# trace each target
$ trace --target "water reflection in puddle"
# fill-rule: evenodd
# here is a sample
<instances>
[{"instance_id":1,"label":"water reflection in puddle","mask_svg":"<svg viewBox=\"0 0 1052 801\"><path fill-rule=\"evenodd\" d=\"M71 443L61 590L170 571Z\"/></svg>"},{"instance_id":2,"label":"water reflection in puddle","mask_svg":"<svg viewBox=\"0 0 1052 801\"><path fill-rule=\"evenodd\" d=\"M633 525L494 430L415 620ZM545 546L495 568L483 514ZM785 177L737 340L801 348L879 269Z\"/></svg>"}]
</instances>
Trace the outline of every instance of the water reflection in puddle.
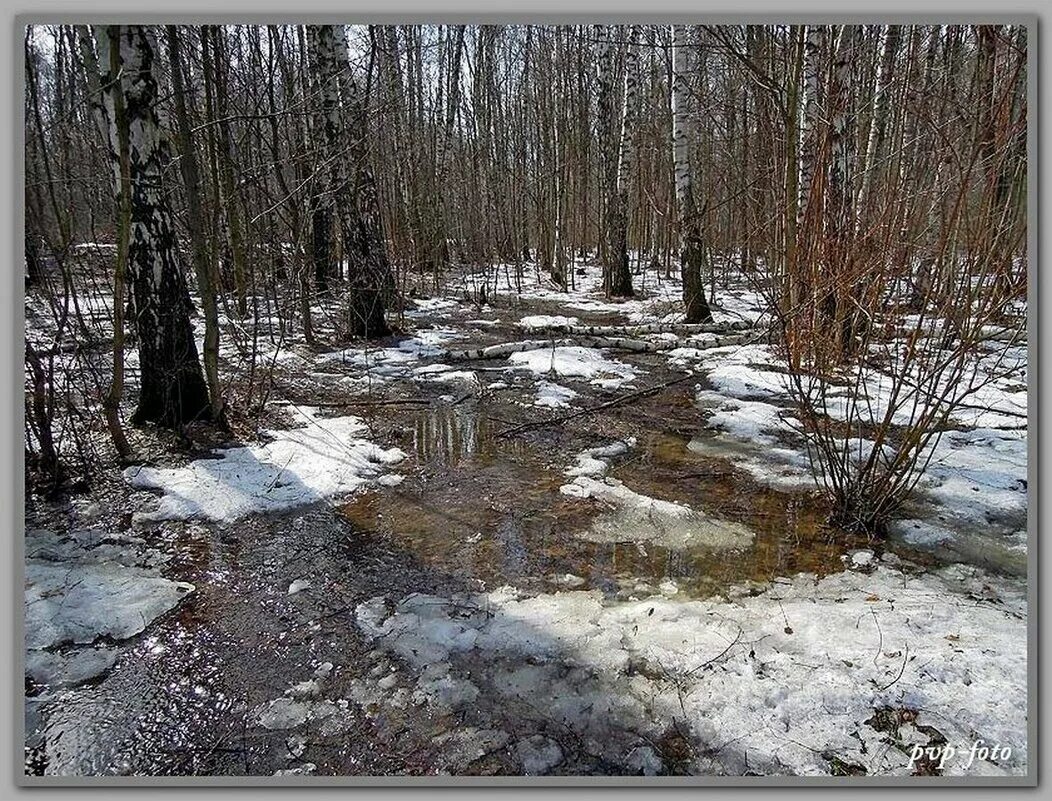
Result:
<instances>
[{"instance_id":1,"label":"water reflection in puddle","mask_svg":"<svg viewBox=\"0 0 1052 801\"><path fill-rule=\"evenodd\" d=\"M453 404L443 403L430 408L416 417L413 435L413 451L418 461L443 465L455 465L465 458L470 458L490 448L491 424L487 416L479 412L475 405Z\"/></svg>"},{"instance_id":2,"label":"water reflection in puddle","mask_svg":"<svg viewBox=\"0 0 1052 801\"><path fill-rule=\"evenodd\" d=\"M486 410L473 403L438 405L420 413L414 423L413 446L418 470L396 489L360 494L341 508L341 514L363 536L384 536L441 570L494 587L508 582L529 590L548 591L573 587L597 588L619 596L655 592L669 580L689 595L710 596L746 581L762 582L801 571L823 575L843 569L842 554L863 544L824 524L824 511L813 497L769 489L750 480L725 460L706 457L687 449L688 437L671 434L644 434L636 447L612 466L609 474L640 494L685 504L709 515L748 526L756 534L750 545L727 549L695 545L679 549L630 540L630 520L625 519L626 538L616 537L619 509L602 500L569 498L558 491L568 480L562 472L577 451L596 443L575 441L564 431L559 445L540 445L527 438L499 438ZM610 541L598 542L582 538L597 519L602 519Z\"/></svg>"}]
</instances>

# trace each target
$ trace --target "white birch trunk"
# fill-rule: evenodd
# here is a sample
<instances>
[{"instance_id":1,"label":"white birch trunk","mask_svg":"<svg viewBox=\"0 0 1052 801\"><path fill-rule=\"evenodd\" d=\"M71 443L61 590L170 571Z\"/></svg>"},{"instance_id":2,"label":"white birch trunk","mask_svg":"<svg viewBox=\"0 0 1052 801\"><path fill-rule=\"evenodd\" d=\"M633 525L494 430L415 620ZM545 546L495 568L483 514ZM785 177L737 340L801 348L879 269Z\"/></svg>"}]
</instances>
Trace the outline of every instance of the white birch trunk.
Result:
<instances>
[{"instance_id":1,"label":"white birch trunk","mask_svg":"<svg viewBox=\"0 0 1052 801\"><path fill-rule=\"evenodd\" d=\"M675 194L681 221L689 216L688 204L692 202L691 195L691 178L689 162L689 139L691 126L688 105L687 64L687 47L685 26L674 24L672 34L673 71L672 100L673 128L673 151Z\"/></svg>"},{"instance_id":2,"label":"white birch trunk","mask_svg":"<svg viewBox=\"0 0 1052 801\"><path fill-rule=\"evenodd\" d=\"M800 128L800 170L798 184L797 219L798 230L806 216L811 198L816 159L818 124L820 115L821 69L822 56L827 36L826 26L812 25L807 28L805 36L802 117Z\"/></svg>"},{"instance_id":3,"label":"white birch trunk","mask_svg":"<svg viewBox=\"0 0 1052 801\"><path fill-rule=\"evenodd\" d=\"M875 91L873 116L866 145L866 149L862 166L863 171L862 184L859 195L859 206L864 211L867 207L874 176L880 169L879 160L881 156L886 135L891 86L901 35L901 25L888 25L883 40L881 56Z\"/></svg>"},{"instance_id":4,"label":"white birch trunk","mask_svg":"<svg viewBox=\"0 0 1052 801\"><path fill-rule=\"evenodd\" d=\"M394 298L394 282L383 239L375 181L368 163L367 132L364 108L357 84L350 72L345 26L320 25L308 27L308 42L313 52L321 103L318 113L324 157L328 166L326 192L330 194L340 225L344 253L347 259L350 290L347 321L350 335L368 338L383 336L390 332L385 320L385 303Z\"/></svg>"},{"instance_id":5,"label":"white birch trunk","mask_svg":"<svg viewBox=\"0 0 1052 801\"><path fill-rule=\"evenodd\" d=\"M177 246L174 225L164 189L165 177L171 162L168 139L158 113L157 46L149 26L118 26L116 39L119 43L120 80L113 86L123 101L125 131L119 130L112 102L108 103L109 142L120 142L122 134L127 136L130 186L130 226L127 266L133 293L140 362L140 398L133 421L139 423L148 421L171 427L210 416L209 399L190 319L192 306ZM101 29L96 41L101 63L111 64L111 37Z\"/></svg>"},{"instance_id":6,"label":"white birch trunk","mask_svg":"<svg viewBox=\"0 0 1052 801\"><path fill-rule=\"evenodd\" d=\"M710 322L712 318L705 295L702 279L702 233L695 202L689 156L690 136L692 127L689 104L689 45L685 26L673 25L672 30L673 71L671 93L673 131L672 138L675 189L681 247L680 252L682 287L687 323Z\"/></svg>"},{"instance_id":7,"label":"white birch trunk","mask_svg":"<svg viewBox=\"0 0 1052 801\"><path fill-rule=\"evenodd\" d=\"M639 45L640 26L633 25L630 32L625 64L625 77L624 110L618 173L617 190L622 202L622 206L627 209L627 196L635 161L635 138L638 121Z\"/></svg>"}]
</instances>

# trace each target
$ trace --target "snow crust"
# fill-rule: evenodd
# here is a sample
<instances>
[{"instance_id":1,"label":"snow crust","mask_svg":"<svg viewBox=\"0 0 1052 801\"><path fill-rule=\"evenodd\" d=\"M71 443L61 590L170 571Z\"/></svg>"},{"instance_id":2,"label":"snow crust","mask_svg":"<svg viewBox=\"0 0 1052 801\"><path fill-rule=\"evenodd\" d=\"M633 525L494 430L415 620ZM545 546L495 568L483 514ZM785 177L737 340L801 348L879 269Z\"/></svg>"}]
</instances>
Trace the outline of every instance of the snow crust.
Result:
<instances>
[{"instance_id":1,"label":"snow crust","mask_svg":"<svg viewBox=\"0 0 1052 801\"><path fill-rule=\"evenodd\" d=\"M514 353L509 356L509 362L514 366L523 368L537 375L545 376L552 374L567 377L587 379L592 383L606 389L615 388L631 381L636 377L636 369L628 364L605 356L597 349L579 346L560 346L549 348Z\"/></svg>"},{"instance_id":2,"label":"snow crust","mask_svg":"<svg viewBox=\"0 0 1052 801\"><path fill-rule=\"evenodd\" d=\"M193 584L162 578L158 569L163 559L139 539L90 529L65 535L49 530L38 529L27 532L24 599L25 641L25 673L37 683L54 688L83 683L112 668L119 655L119 649L101 642L125 640L139 634L157 618L177 606L196 589Z\"/></svg>"},{"instance_id":3,"label":"snow crust","mask_svg":"<svg viewBox=\"0 0 1052 801\"><path fill-rule=\"evenodd\" d=\"M353 416L323 418L312 408L294 405L289 409L305 423L301 428L267 431L269 441L262 444L216 450L214 458L198 459L181 468L128 467L124 472L125 479L136 488L160 491L161 495L153 508L135 515L141 521L172 520L199 518L222 522L231 522L248 514L281 511L350 492L381 476L386 467L404 460L406 454L398 448L385 449L359 436L367 429L361 419Z\"/></svg>"},{"instance_id":4,"label":"snow crust","mask_svg":"<svg viewBox=\"0 0 1052 801\"><path fill-rule=\"evenodd\" d=\"M578 396L577 392L571 388L547 381L542 380L537 382L536 389L536 398L533 405L552 408L561 408L569 406L571 401Z\"/></svg>"},{"instance_id":5,"label":"snow crust","mask_svg":"<svg viewBox=\"0 0 1052 801\"><path fill-rule=\"evenodd\" d=\"M927 575L880 564L871 572L851 570L819 580L805 573L758 594L703 601L670 600L660 596L622 603L605 601L601 593L576 591L526 597L510 589L447 598L415 594L393 603L380 595L358 606L355 620L364 633L422 675L429 670L460 681L489 686L511 710L523 709L568 729L604 758L625 764L641 745L676 727L690 736L696 772L828 775L832 758L863 766L869 774L908 775L909 745L929 742L931 725L953 745L967 749L976 737L1012 746L1012 756L998 764L977 762L968 773L998 775L1026 770L1026 653L1017 646L1025 640L1025 599L1016 589L975 568L956 566ZM883 709L912 710L886 730ZM965 772L964 760L946 765L949 776Z\"/></svg>"},{"instance_id":6,"label":"snow crust","mask_svg":"<svg viewBox=\"0 0 1052 801\"><path fill-rule=\"evenodd\" d=\"M600 503L605 508L588 528L574 533L580 538L596 542L648 542L668 548L680 549L698 546L713 548L740 548L748 546L754 538L753 532L742 524L713 517L681 503L654 498L634 491L615 478L606 477L610 459L625 453L636 443L631 439L582 451L564 472L574 480L560 487L560 493L574 498L591 499Z\"/></svg>"}]
</instances>

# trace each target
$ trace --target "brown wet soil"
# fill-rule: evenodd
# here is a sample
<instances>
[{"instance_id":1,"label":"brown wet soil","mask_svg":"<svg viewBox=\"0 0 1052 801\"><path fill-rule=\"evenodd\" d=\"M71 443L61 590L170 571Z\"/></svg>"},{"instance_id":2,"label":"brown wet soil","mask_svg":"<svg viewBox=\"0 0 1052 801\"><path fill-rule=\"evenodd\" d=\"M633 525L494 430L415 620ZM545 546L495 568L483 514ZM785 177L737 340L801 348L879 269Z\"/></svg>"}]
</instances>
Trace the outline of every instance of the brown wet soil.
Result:
<instances>
[{"instance_id":1,"label":"brown wet soil","mask_svg":"<svg viewBox=\"0 0 1052 801\"><path fill-rule=\"evenodd\" d=\"M351 704L343 715L340 732L327 735L310 725L298 732L306 737L307 750L301 761L288 756L289 731L270 731L254 723L251 711L308 678L323 661L335 665L324 692L331 699L347 697L349 682L370 672L386 660L358 632L352 615L356 605L378 594L404 595L425 588L439 593L463 592L479 588L442 574L413 555L360 537L323 506L281 517L243 521L235 527L167 524L153 532L155 545L174 556L164 572L193 581L197 590L178 608L154 623L142 636L127 643L115 667L97 681L81 687L57 690L26 684L33 726L27 726L26 773L37 775L173 775L268 774L310 761L324 774L428 774L442 769L441 757L430 746L432 739L464 723L421 707L412 709L412 720L370 715ZM290 582L306 577L312 587L288 596Z\"/></svg>"}]
</instances>

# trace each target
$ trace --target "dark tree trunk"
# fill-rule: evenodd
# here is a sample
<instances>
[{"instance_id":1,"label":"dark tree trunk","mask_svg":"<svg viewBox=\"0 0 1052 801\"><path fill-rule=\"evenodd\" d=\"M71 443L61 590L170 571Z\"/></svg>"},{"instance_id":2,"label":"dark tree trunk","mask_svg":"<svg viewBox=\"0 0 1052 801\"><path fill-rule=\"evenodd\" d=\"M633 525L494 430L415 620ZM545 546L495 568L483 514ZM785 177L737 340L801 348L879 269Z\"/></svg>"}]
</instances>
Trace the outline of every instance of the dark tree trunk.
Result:
<instances>
[{"instance_id":1,"label":"dark tree trunk","mask_svg":"<svg viewBox=\"0 0 1052 801\"><path fill-rule=\"evenodd\" d=\"M705 323L713 321L706 294L703 278L704 251L701 236L694 224L690 224L682 242L681 261L681 272L685 313L684 323Z\"/></svg>"},{"instance_id":2,"label":"dark tree trunk","mask_svg":"<svg viewBox=\"0 0 1052 801\"><path fill-rule=\"evenodd\" d=\"M171 60L173 92L175 104L179 146L181 151L179 162L187 197L187 223L192 242L191 252L205 323L205 334L203 342L205 374L212 403L210 411L215 422L224 423L224 403L219 382L218 356L219 352L219 330L215 273L208 254L199 167L192 128L187 107L180 32L177 26L171 25L166 28ZM239 294L239 303L245 298ZM244 315L243 305L238 308Z\"/></svg>"},{"instance_id":3,"label":"dark tree trunk","mask_svg":"<svg viewBox=\"0 0 1052 801\"><path fill-rule=\"evenodd\" d=\"M349 297L347 313L348 332L352 337L375 338L390 334L385 317L385 305L394 298L394 282L383 240L376 185L367 161L365 113L356 83L350 73L345 33L342 26L310 26L308 38L320 87L320 111L318 118L322 148L328 163L326 187L332 199L340 227L344 254L348 263ZM323 248L328 222L317 214L326 210L322 207L314 210L314 240L316 264Z\"/></svg>"},{"instance_id":4,"label":"dark tree trunk","mask_svg":"<svg viewBox=\"0 0 1052 801\"><path fill-rule=\"evenodd\" d=\"M38 283L40 279L41 274L39 249L36 237L30 230L29 225L27 221L24 238L25 250L25 274L24 278L26 286Z\"/></svg>"},{"instance_id":5,"label":"dark tree trunk","mask_svg":"<svg viewBox=\"0 0 1052 801\"><path fill-rule=\"evenodd\" d=\"M122 68L122 87L129 146L129 167L131 190L131 226L127 265L133 293L141 379L139 405L133 417L134 423L152 422L168 427L211 417L208 392L198 354L190 318L192 305L179 255L172 218L163 186L164 169L170 161L168 142L157 115L158 88L155 59L156 47L149 29L141 26L121 26L119 33ZM100 48L109 48L109 41L101 37Z\"/></svg>"}]
</instances>

